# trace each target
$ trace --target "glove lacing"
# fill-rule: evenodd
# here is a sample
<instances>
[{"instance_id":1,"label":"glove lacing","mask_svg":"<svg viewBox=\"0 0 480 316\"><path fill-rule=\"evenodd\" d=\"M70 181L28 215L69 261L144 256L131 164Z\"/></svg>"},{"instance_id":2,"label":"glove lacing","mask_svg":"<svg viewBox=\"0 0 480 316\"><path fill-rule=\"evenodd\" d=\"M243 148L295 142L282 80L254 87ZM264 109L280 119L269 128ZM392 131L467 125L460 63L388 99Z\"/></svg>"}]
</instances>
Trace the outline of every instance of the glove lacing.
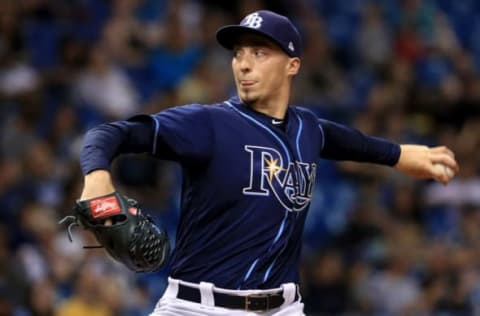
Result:
<instances>
[{"instance_id":1,"label":"glove lacing","mask_svg":"<svg viewBox=\"0 0 480 316\"><path fill-rule=\"evenodd\" d=\"M59 224L63 224L67 222L70 222L67 227L67 235L70 242L73 242L72 233L71 231L72 227L77 226L81 226L79 223L77 216L69 215L67 216L66 216L57 223ZM87 249L104 248L102 245L88 246L83 245L82 248Z\"/></svg>"}]
</instances>

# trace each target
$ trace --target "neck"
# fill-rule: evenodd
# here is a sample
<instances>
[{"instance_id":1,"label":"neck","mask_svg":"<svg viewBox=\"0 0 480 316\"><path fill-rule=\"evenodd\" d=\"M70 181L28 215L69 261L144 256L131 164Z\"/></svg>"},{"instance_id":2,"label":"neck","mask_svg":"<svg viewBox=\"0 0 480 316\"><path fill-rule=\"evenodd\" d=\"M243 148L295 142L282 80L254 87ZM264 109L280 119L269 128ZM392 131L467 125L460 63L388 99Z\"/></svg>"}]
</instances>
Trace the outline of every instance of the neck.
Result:
<instances>
[{"instance_id":1,"label":"neck","mask_svg":"<svg viewBox=\"0 0 480 316\"><path fill-rule=\"evenodd\" d=\"M274 94L274 96L272 96L256 100L252 102L243 102L254 110L256 111L277 119L284 119L288 108L289 94L288 89L279 89L279 92Z\"/></svg>"},{"instance_id":2,"label":"neck","mask_svg":"<svg viewBox=\"0 0 480 316\"><path fill-rule=\"evenodd\" d=\"M288 104L286 103L282 104L276 103L263 103L255 102L257 103L248 104L252 109L256 111L277 119L284 119L287 111Z\"/></svg>"}]
</instances>

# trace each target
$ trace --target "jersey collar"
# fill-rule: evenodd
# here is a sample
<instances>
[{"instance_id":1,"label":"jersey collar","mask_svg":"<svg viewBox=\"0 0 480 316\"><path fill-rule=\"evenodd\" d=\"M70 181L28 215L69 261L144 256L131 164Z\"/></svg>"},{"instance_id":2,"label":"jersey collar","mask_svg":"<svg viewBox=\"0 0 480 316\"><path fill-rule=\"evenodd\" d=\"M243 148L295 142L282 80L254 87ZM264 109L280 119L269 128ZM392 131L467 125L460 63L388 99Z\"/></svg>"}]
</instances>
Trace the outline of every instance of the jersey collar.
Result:
<instances>
[{"instance_id":1,"label":"jersey collar","mask_svg":"<svg viewBox=\"0 0 480 316\"><path fill-rule=\"evenodd\" d=\"M248 106L242 102L238 96L234 96L228 100L228 102L244 113L254 116L258 120L259 120L266 125L270 127L281 128L281 124L286 128L289 123L289 119L292 115L290 107L288 107L286 115L284 119L283 118L283 123L279 123L281 120L257 111Z\"/></svg>"}]
</instances>

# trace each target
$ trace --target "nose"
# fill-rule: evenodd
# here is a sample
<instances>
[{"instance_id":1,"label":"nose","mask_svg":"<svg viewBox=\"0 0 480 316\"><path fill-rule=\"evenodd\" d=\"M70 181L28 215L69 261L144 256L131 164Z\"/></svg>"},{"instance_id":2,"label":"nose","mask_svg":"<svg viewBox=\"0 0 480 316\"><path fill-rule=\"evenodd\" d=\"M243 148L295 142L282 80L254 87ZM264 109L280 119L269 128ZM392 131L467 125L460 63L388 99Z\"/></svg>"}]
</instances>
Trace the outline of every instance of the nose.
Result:
<instances>
[{"instance_id":1,"label":"nose","mask_svg":"<svg viewBox=\"0 0 480 316\"><path fill-rule=\"evenodd\" d=\"M251 58L248 57L250 56L245 56L245 55L243 56L237 60L239 67L240 70L245 73L250 71L252 67L252 63Z\"/></svg>"}]
</instances>

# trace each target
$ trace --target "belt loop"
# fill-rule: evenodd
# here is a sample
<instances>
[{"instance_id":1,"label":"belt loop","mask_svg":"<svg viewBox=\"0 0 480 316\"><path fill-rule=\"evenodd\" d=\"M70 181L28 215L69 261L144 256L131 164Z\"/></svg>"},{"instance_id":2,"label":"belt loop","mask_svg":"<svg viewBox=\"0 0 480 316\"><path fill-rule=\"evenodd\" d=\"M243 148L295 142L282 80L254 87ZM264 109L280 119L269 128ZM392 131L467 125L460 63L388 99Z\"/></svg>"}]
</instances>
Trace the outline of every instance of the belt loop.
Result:
<instances>
[{"instance_id":1,"label":"belt loop","mask_svg":"<svg viewBox=\"0 0 480 316\"><path fill-rule=\"evenodd\" d=\"M163 296L163 297L170 298L176 298L178 294L179 282L179 280L174 279L170 277L168 277L168 285Z\"/></svg>"},{"instance_id":2,"label":"belt loop","mask_svg":"<svg viewBox=\"0 0 480 316\"><path fill-rule=\"evenodd\" d=\"M297 288L296 284L292 283L284 283L286 284L282 284L283 292L284 304L283 302L282 306L286 306L294 302L295 298L295 293L296 295Z\"/></svg>"},{"instance_id":3,"label":"belt loop","mask_svg":"<svg viewBox=\"0 0 480 316\"><path fill-rule=\"evenodd\" d=\"M213 293L213 289L214 285L212 283L204 282L200 282L199 286L200 290L201 298L201 304L207 306L215 306L214 296Z\"/></svg>"}]
</instances>

